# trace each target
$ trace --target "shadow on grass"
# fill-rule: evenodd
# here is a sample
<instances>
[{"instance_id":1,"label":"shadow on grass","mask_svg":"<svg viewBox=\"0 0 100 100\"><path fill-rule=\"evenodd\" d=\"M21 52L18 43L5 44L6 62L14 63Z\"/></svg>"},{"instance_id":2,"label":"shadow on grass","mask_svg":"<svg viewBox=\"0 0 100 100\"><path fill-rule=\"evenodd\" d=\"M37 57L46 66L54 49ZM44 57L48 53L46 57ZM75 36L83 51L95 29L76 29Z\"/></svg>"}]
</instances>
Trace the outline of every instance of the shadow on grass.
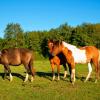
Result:
<instances>
[{"instance_id":1,"label":"shadow on grass","mask_svg":"<svg viewBox=\"0 0 100 100\"><path fill-rule=\"evenodd\" d=\"M76 76L76 80L79 80L83 82L87 79L86 78L85 76L79 77L80 76ZM90 77L87 81L95 82L95 79Z\"/></svg>"},{"instance_id":2,"label":"shadow on grass","mask_svg":"<svg viewBox=\"0 0 100 100\"><path fill-rule=\"evenodd\" d=\"M48 72L36 72L36 75L40 77L43 77L47 79L52 80L52 73Z\"/></svg>"},{"instance_id":3,"label":"shadow on grass","mask_svg":"<svg viewBox=\"0 0 100 100\"><path fill-rule=\"evenodd\" d=\"M20 74L16 73L11 73L13 77L14 76L15 76L23 80L26 78ZM6 79L4 77L4 73L0 73L0 76L3 78L1 79ZM8 72L7 75L8 76L9 76ZM7 79L8 79L8 78L7 77Z\"/></svg>"},{"instance_id":4,"label":"shadow on grass","mask_svg":"<svg viewBox=\"0 0 100 100\"><path fill-rule=\"evenodd\" d=\"M43 77L50 80L51 82L52 80L52 73L50 72L36 72L36 75L40 77ZM61 73L60 74L60 78L61 80L65 80L67 77L69 80L70 76L71 75L66 75L68 76L64 79L65 78L61 78L65 75ZM57 73L55 73L56 78L57 80Z\"/></svg>"},{"instance_id":5,"label":"shadow on grass","mask_svg":"<svg viewBox=\"0 0 100 100\"><path fill-rule=\"evenodd\" d=\"M43 77L51 81L52 81L52 73L50 72L36 72L36 75L40 77ZM25 77L22 75L18 73L12 73L12 76L15 76L23 80L24 82ZM64 81L69 81L70 79L70 75L67 75L67 76L64 80L63 75L65 74L61 73L60 74L60 79ZM83 82L85 81L86 77L82 77L76 76L76 80L79 80ZM4 73L0 73L0 78L1 76L3 80L4 78ZM93 83L94 79L93 78L89 78L88 82L89 81L92 81ZM57 73L55 73L56 79L57 81ZM9 76L9 74L6 75ZM7 78L8 80L10 79L8 78ZM24 71L24 73L25 73L25 72Z\"/></svg>"}]
</instances>

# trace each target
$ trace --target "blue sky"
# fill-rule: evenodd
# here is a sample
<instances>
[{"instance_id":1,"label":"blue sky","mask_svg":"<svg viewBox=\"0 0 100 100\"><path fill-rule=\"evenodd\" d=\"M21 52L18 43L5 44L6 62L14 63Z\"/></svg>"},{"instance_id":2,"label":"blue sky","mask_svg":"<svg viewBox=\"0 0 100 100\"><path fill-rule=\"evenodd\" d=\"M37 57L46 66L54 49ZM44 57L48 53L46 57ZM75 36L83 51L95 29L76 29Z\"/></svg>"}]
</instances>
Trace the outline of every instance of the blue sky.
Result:
<instances>
[{"instance_id":1,"label":"blue sky","mask_svg":"<svg viewBox=\"0 0 100 100\"><path fill-rule=\"evenodd\" d=\"M100 0L0 0L0 37L3 37L4 35L4 29L5 29L7 24L10 23L19 23L24 31L41 30L49 30L49 29L58 27L58 26L67 22L68 24L69 25L74 26L79 25L85 22L96 23L100 23Z\"/></svg>"}]
</instances>

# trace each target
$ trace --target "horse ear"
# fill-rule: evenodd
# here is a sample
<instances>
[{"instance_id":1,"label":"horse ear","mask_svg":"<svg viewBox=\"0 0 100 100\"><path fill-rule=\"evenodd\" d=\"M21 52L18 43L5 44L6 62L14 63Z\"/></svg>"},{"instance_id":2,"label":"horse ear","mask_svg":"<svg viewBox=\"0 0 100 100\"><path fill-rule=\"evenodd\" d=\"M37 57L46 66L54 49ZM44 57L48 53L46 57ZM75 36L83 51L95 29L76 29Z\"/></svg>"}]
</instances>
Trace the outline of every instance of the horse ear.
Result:
<instances>
[{"instance_id":1,"label":"horse ear","mask_svg":"<svg viewBox=\"0 0 100 100\"><path fill-rule=\"evenodd\" d=\"M50 41L50 39L47 39L47 41Z\"/></svg>"}]
</instances>

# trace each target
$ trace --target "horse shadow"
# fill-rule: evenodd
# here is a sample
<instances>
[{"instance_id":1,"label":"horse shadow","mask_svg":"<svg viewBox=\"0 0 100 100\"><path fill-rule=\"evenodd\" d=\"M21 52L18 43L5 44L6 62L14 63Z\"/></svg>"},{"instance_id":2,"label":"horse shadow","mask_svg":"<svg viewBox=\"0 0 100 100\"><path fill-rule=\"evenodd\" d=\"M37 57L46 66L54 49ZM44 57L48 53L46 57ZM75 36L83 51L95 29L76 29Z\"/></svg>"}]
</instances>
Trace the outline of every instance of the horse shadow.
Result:
<instances>
[{"instance_id":1,"label":"horse shadow","mask_svg":"<svg viewBox=\"0 0 100 100\"><path fill-rule=\"evenodd\" d=\"M52 73L50 72L36 72L36 75L40 77L43 77L51 81L52 81ZM24 82L25 76L18 73L12 73L12 77L13 76L17 77L23 80ZM60 72L60 76L61 80L66 81L68 81L70 79L70 75L67 75L67 76L64 80L63 75L65 74L61 73ZM83 77L76 76L77 81L78 80L82 80L80 81L85 82L83 81L87 78L85 77L81 76ZM0 75L2 78L3 80L4 78L4 73L0 73ZM95 81L91 78L89 78L89 81ZM56 78L57 77L57 73L55 73ZM9 76L9 74L6 75ZM9 80L8 77L7 79ZM25 71L24 73L26 73Z\"/></svg>"},{"instance_id":2,"label":"horse shadow","mask_svg":"<svg viewBox=\"0 0 100 100\"><path fill-rule=\"evenodd\" d=\"M51 81L52 81L52 73L50 72L36 72L36 75L40 77L43 77ZM60 73L60 79L64 81L70 81L70 74L67 75L65 79L63 78L64 74L62 73ZM80 81L84 82L86 78L87 77L83 76L80 77L76 75L76 80L80 80ZM91 78L90 77L88 81L95 81ZM55 73L56 78L57 80L57 73Z\"/></svg>"},{"instance_id":3,"label":"horse shadow","mask_svg":"<svg viewBox=\"0 0 100 100\"><path fill-rule=\"evenodd\" d=\"M52 73L48 72L36 72L36 75L40 77L43 77L47 79L52 80L51 76L52 78Z\"/></svg>"},{"instance_id":4,"label":"horse shadow","mask_svg":"<svg viewBox=\"0 0 100 100\"><path fill-rule=\"evenodd\" d=\"M22 75L18 73L11 73L13 77L14 76L15 76L23 80L24 82L25 77ZM4 78L4 73L0 73L0 75L2 78L3 80ZM8 72L7 75L8 76L9 76ZM9 80L8 77L7 79Z\"/></svg>"},{"instance_id":5,"label":"horse shadow","mask_svg":"<svg viewBox=\"0 0 100 100\"><path fill-rule=\"evenodd\" d=\"M85 76L80 76L82 77L76 76L76 79L81 81L84 82L85 82L86 78ZM90 77L88 80L89 81L94 82L95 80L94 79Z\"/></svg>"},{"instance_id":6,"label":"horse shadow","mask_svg":"<svg viewBox=\"0 0 100 100\"><path fill-rule=\"evenodd\" d=\"M36 72L36 75L40 77L43 77L51 81L52 81L52 73L50 72ZM60 79L65 81L64 77L63 79L64 74L62 73L60 73ZM67 77L69 80L70 76L71 75L67 75L66 79ZM56 78L57 80L57 73L55 73Z\"/></svg>"}]
</instances>

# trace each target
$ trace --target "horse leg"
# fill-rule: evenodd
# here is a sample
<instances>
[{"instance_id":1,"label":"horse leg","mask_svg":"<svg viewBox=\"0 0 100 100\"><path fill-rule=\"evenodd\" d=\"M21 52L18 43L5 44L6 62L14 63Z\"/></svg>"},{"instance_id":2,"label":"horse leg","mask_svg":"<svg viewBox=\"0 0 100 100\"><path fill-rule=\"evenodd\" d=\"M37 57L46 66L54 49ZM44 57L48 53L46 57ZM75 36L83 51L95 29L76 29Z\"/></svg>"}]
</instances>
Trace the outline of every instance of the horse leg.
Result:
<instances>
[{"instance_id":1,"label":"horse leg","mask_svg":"<svg viewBox=\"0 0 100 100\"><path fill-rule=\"evenodd\" d=\"M25 83L28 79L29 77L29 70L28 65L24 65L26 70L26 76L24 80Z\"/></svg>"},{"instance_id":2,"label":"horse leg","mask_svg":"<svg viewBox=\"0 0 100 100\"><path fill-rule=\"evenodd\" d=\"M71 76L72 71L71 73L71 69L70 65L68 65L69 68L69 72Z\"/></svg>"},{"instance_id":3,"label":"horse leg","mask_svg":"<svg viewBox=\"0 0 100 100\"><path fill-rule=\"evenodd\" d=\"M66 58L66 60L68 64L69 66L70 64L71 70L71 80L73 85L74 85L75 79L75 64L74 59L72 55L72 52L70 50L64 49L62 50L64 51L62 51Z\"/></svg>"},{"instance_id":4,"label":"horse leg","mask_svg":"<svg viewBox=\"0 0 100 100\"><path fill-rule=\"evenodd\" d=\"M10 83L13 79L12 74L10 72L9 74L10 78Z\"/></svg>"},{"instance_id":5,"label":"horse leg","mask_svg":"<svg viewBox=\"0 0 100 100\"><path fill-rule=\"evenodd\" d=\"M69 72L70 76L71 76L71 72L72 74L71 70L72 72L71 67L71 66L72 65L68 64ZM71 81L71 77L70 78L70 82Z\"/></svg>"},{"instance_id":6,"label":"horse leg","mask_svg":"<svg viewBox=\"0 0 100 100\"><path fill-rule=\"evenodd\" d=\"M68 63L69 70L70 74L71 75L70 80L74 86L75 78L75 63Z\"/></svg>"},{"instance_id":7,"label":"horse leg","mask_svg":"<svg viewBox=\"0 0 100 100\"><path fill-rule=\"evenodd\" d=\"M73 85L74 85L75 79L75 68L74 68L72 69L71 70L71 80Z\"/></svg>"},{"instance_id":8,"label":"horse leg","mask_svg":"<svg viewBox=\"0 0 100 100\"><path fill-rule=\"evenodd\" d=\"M67 73L67 68L66 64L63 64L65 72L64 70L64 77L63 77L65 80Z\"/></svg>"},{"instance_id":9,"label":"horse leg","mask_svg":"<svg viewBox=\"0 0 100 100\"><path fill-rule=\"evenodd\" d=\"M96 83L99 77L99 64L97 60L94 59L92 60L95 67L96 77L95 83Z\"/></svg>"},{"instance_id":10,"label":"horse leg","mask_svg":"<svg viewBox=\"0 0 100 100\"><path fill-rule=\"evenodd\" d=\"M32 65L29 65L31 74L31 82L33 82L35 74L34 69Z\"/></svg>"},{"instance_id":11,"label":"horse leg","mask_svg":"<svg viewBox=\"0 0 100 100\"><path fill-rule=\"evenodd\" d=\"M57 70L58 76L58 80L60 80L60 65L61 64L57 65Z\"/></svg>"},{"instance_id":12,"label":"horse leg","mask_svg":"<svg viewBox=\"0 0 100 100\"><path fill-rule=\"evenodd\" d=\"M28 65L31 75L31 82L33 82L35 74L35 71L33 65L33 59L31 57L29 64Z\"/></svg>"},{"instance_id":13,"label":"horse leg","mask_svg":"<svg viewBox=\"0 0 100 100\"><path fill-rule=\"evenodd\" d=\"M28 79L29 75L30 74L26 73L26 77L25 77L24 81L25 83Z\"/></svg>"},{"instance_id":14,"label":"horse leg","mask_svg":"<svg viewBox=\"0 0 100 100\"><path fill-rule=\"evenodd\" d=\"M86 82L90 77L92 71L92 67L90 63L88 63L88 69L89 71L87 76L84 82Z\"/></svg>"},{"instance_id":15,"label":"horse leg","mask_svg":"<svg viewBox=\"0 0 100 100\"><path fill-rule=\"evenodd\" d=\"M13 77L11 73L11 69L10 69L9 65L5 65L4 68L8 70L9 75L10 79L10 83L13 79Z\"/></svg>"},{"instance_id":16,"label":"horse leg","mask_svg":"<svg viewBox=\"0 0 100 100\"><path fill-rule=\"evenodd\" d=\"M69 69L71 76L71 81L74 86L75 80L75 64L74 59L71 53L71 57L70 55L69 58L67 56L67 60L69 68ZM69 56L71 52L69 52L69 54L68 54Z\"/></svg>"},{"instance_id":17,"label":"horse leg","mask_svg":"<svg viewBox=\"0 0 100 100\"><path fill-rule=\"evenodd\" d=\"M55 80L55 76L54 69L54 64L51 64L52 72L53 76L52 80Z\"/></svg>"},{"instance_id":18,"label":"horse leg","mask_svg":"<svg viewBox=\"0 0 100 100\"><path fill-rule=\"evenodd\" d=\"M6 79L7 75L7 70L4 66L4 74L3 79Z\"/></svg>"}]
</instances>

